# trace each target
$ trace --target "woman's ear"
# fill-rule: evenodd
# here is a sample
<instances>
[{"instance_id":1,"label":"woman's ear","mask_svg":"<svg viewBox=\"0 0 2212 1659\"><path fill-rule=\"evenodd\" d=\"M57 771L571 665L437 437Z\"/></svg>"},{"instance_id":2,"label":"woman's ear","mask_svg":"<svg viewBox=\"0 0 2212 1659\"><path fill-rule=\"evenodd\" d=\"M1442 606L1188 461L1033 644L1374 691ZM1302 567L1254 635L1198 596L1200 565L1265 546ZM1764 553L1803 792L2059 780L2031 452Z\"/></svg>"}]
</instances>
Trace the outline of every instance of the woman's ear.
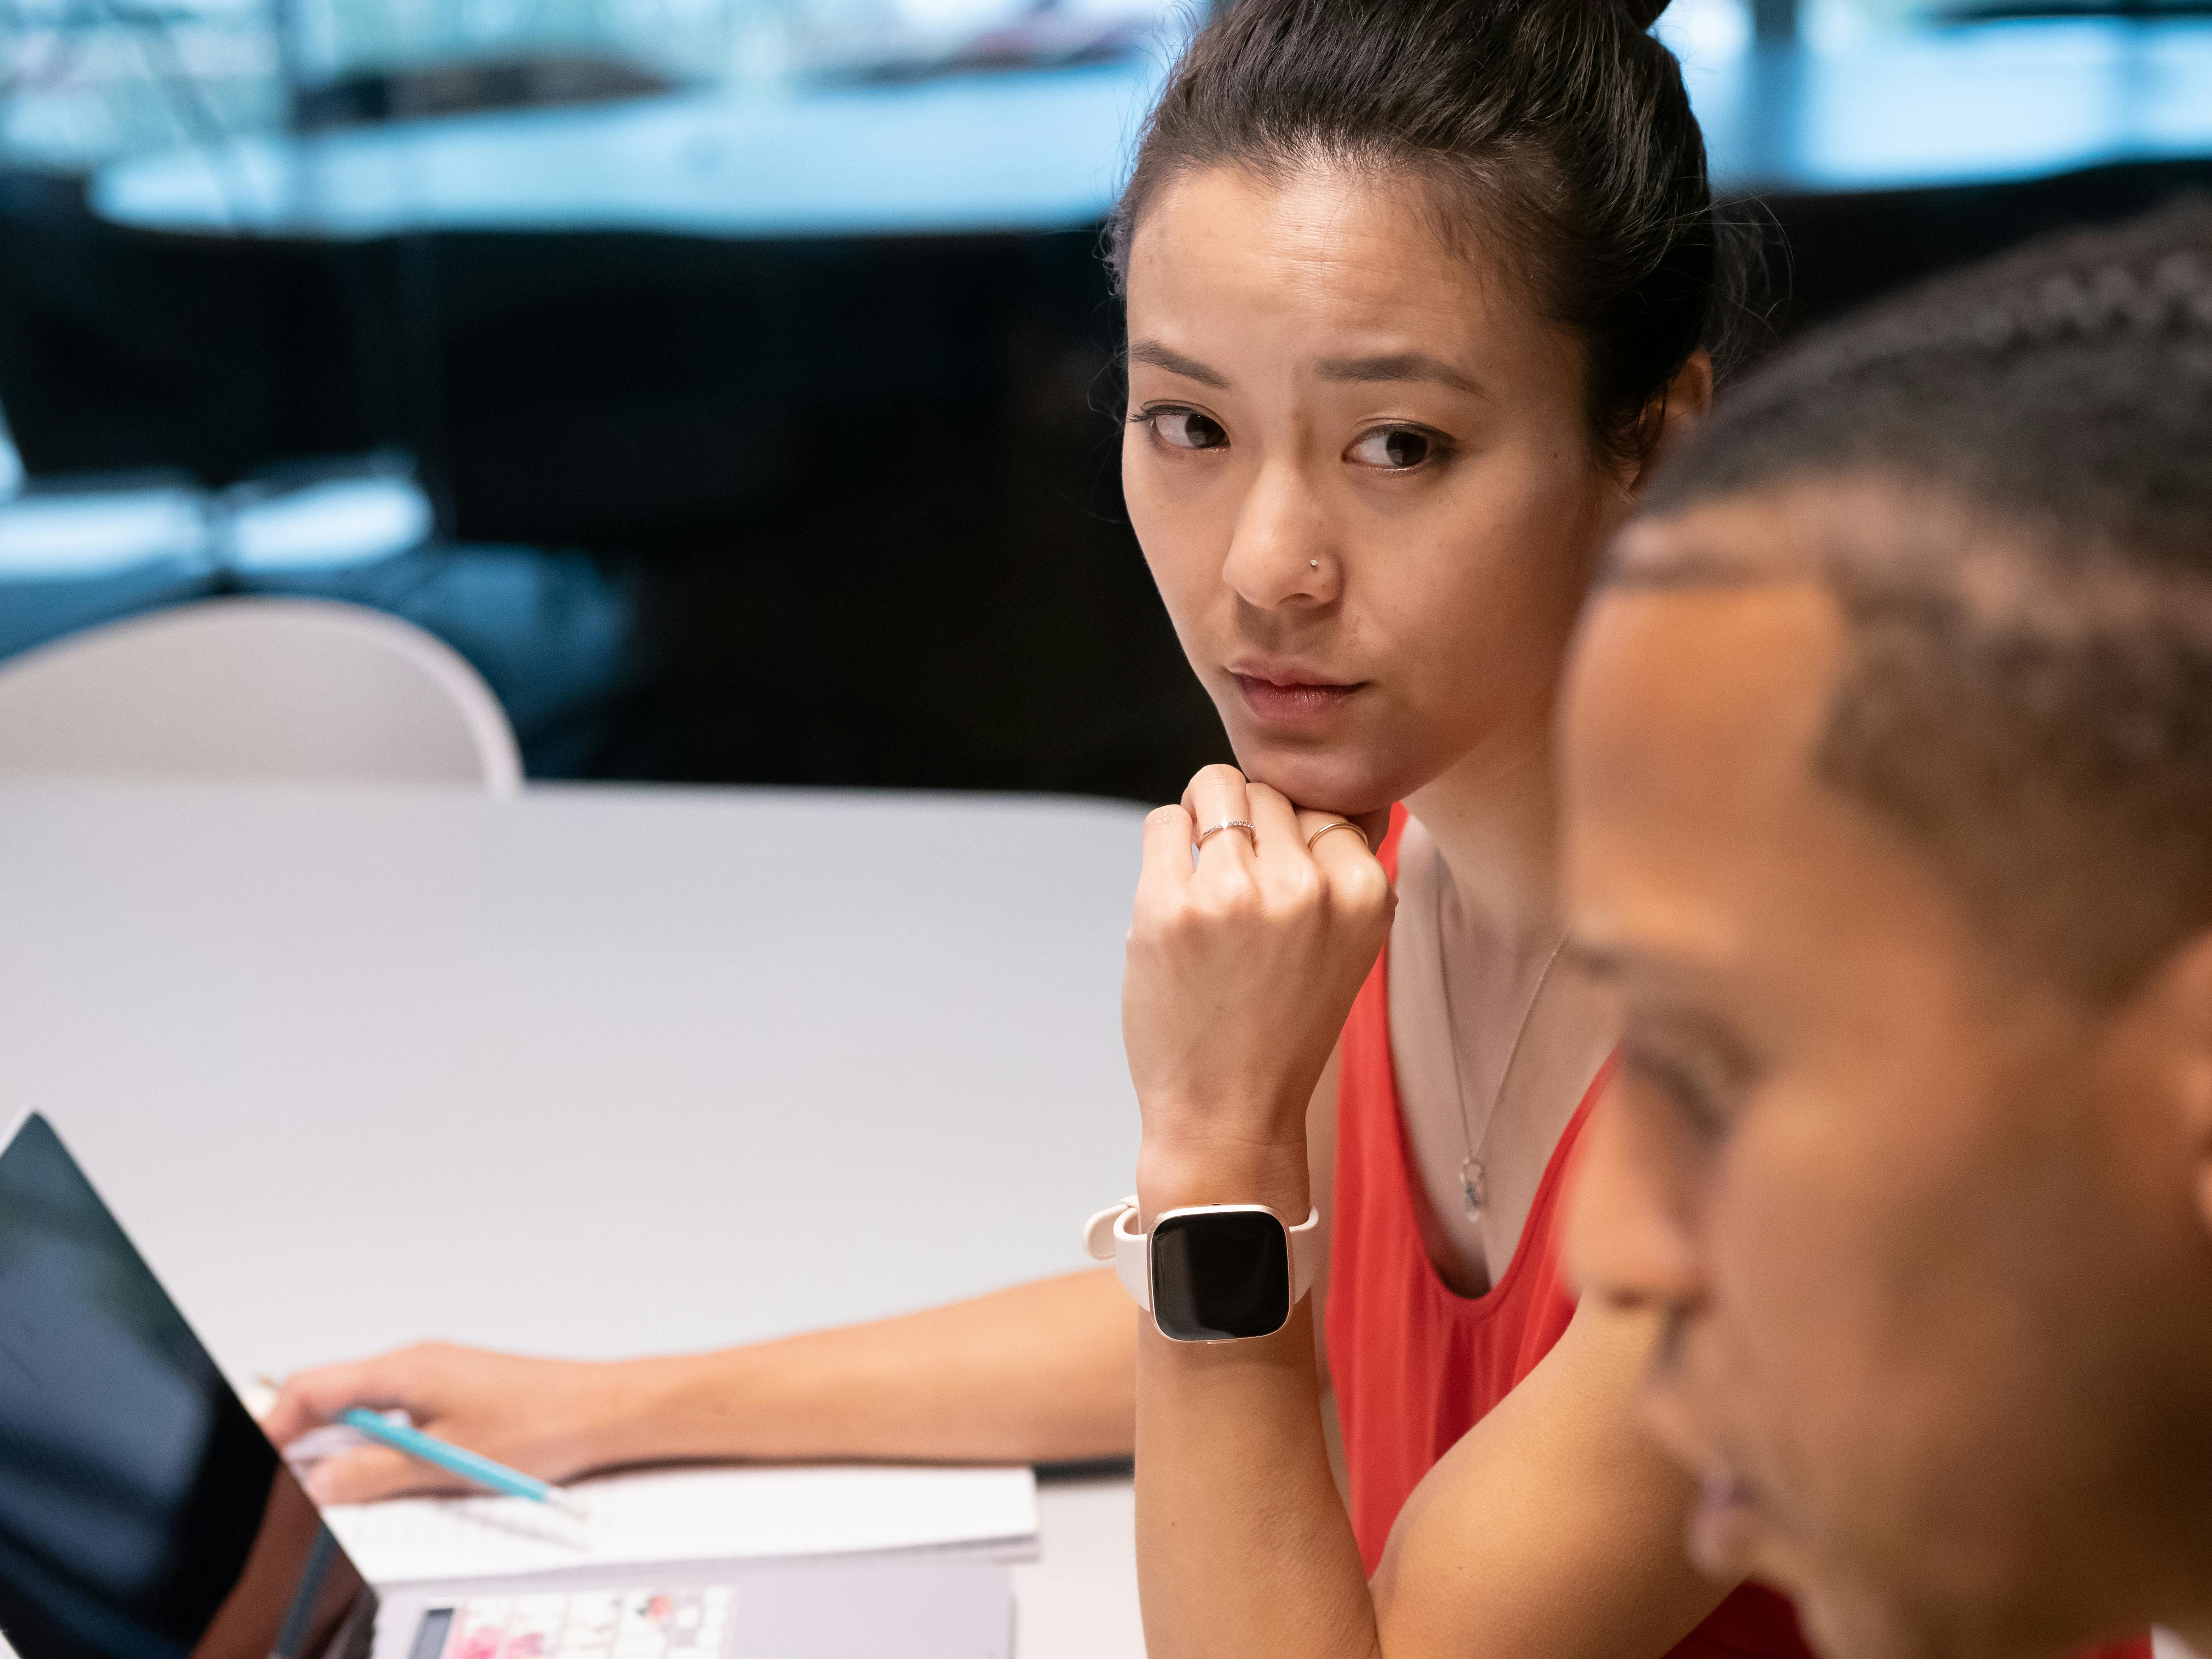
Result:
<instances>
[{"instance_id":1,"label":"woman's ear","mask_svg":"<svg viewBox=\"0 0 2212 1659\"><path fill-rule=\"evenodd\" d=\"M1655 429L1647 429L1631 490L1640 491L1656 469L1710 412L1714 395L1715 370L1711 353L1702 348L1692 355L1678 370L1648 417Z\"/></svg>"}]
</instances>

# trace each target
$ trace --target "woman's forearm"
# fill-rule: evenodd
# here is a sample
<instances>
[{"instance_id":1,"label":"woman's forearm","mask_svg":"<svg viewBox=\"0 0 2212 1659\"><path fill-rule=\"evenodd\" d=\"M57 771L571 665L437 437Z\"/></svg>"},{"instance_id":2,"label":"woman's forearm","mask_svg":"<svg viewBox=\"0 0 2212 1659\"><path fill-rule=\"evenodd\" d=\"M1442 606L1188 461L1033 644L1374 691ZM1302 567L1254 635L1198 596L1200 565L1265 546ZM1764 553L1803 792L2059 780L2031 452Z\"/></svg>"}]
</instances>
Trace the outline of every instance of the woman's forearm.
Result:
<instances>
[{"instance_id":1,"label":"woman's forearm","mask_svg":"<svg viewBox=\"0 0 2212 1659\"><path fill-rule=\"evenodd\" d=\"M1150 1330L1139 1340L1138 1516L1139 1563L1147 1650L1153 1658L1365 1659L1378 1650L1374 1613L1356 1544L1330 1470L1319 1409L1310 1314L1304 1303L1278 1336L1220 1347L1174 1343Z\"/></svg>"},{"instance_id":2,"label":"woman's forearm","mask_svg":"<svg viewBox=\"0 0 2212 1659\"><path fill-rule=\"evenodd\" d=\"M630 1361L611 1368L592 1461L606 1464L678 1457L813 1458L842 1457L949 1461L1062 1462L1127 1455L1132 1449L1135 1314L1110 1272L1089 1271L1033 1283L923 1312L702 1355Z\"/></svg>"},{"instance_id":3,"label":"woman's forearm","mask_svg":"<svg viewBox=\"0 0 2212 1659\"><path fill-rule=\"evenodd\" d=\"M1299 1302L1285 1329L1271 1337L1217 1344L1171 1342L1146 1321L1138 1344L1138 1510L1139 1565L1148 1651L1156 1658L1365 1659L1378 1651L1375 1614L1357 1544L1331 1472L1322 1417L1310 1298ZM1284 1215L1302 1216L1310 1200L1302 1151L1288 1147L1280 1158L1205 1158L1202 1166L1161 1175L1152 1159L1140 1182L1147 1217L1187 1205L1263 1202Z\"/></svg>"},{"instance_id":4,"label":"woman's forearm","mask_svg":"<svg viewBox=\"0 0 2212 1659\"><path fill-rule=\"evenodd\" d=\"M702 1355L616 1362L553 1361L431 1342L289 1378L264 1424L280 1446L357 1407L404 1410L424 1431L546 1479L562 1480L613 1465L689 1459L747 1458L1048 1462L1125 1455L1133 1444L1134 1315L1109 1272L1091 1271L1037 1282L911 1316ZM325 1458L313 1470L310 1488L321 1502L358 1502L459 1483L391 1449L364 1445Z\"/></svg>"},{"instance_id":5,"label":"woman's forearm","mask_svg":"<svg viewBox=\"0 0 2212 1659\"><path fill-rule=\"evenodd\" d=\"M1217 766L1195 777L1184 805L1150 814L1123 987L1123 1030L1144 1126L1137 1188L1144 1227L1174 1208L1261 1204L1291 1224L1306 1218L1313 1188L1304 1131L1346 1014L1387 939L1394 900L1387 873L1340 818L1298 811L1279 791ZM1209 1345L1175 1344L1151 1328L1139 1336L1137 1398L1139 1555L1148 1648L1156 1659L1366 1659L1376 1651L1376 1621L1358 1547L1328 1467L1309 1298L1273 1336Z\"/></svg>"}]
</instances>

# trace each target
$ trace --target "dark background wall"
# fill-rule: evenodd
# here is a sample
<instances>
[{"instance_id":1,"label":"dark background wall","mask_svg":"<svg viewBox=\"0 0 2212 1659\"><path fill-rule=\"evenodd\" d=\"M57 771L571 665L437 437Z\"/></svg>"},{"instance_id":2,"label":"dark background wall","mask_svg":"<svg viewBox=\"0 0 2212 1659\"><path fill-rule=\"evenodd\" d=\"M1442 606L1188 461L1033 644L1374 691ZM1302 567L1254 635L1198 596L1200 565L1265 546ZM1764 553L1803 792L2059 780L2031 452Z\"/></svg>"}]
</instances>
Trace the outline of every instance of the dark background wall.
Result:
<instances>
[{"instance_id":1,"label":"dark background wall","mask_svg":"<svg viewBox=\"0 0 2212 1659\"><path fill-rule=\"evenodd\" d=\"M741 243L653 234L440 234L344 243L144 234L98 221L70 180L0 176L0 400L34 477L164 466L219 486L279 460L401 446L416 453L450 539L584 552L635 601L628 663L564 769L599 777L1060 790L1165 799L1226 745L1174 641L1119 505L1114 369L1118 318L1093 233ZM2118 216L2212 181L2212 162L2110 167L2049 179L1930 191L1771 198L1773 340L1912 279L2064 223Z\"/></svg>"}]
</instances>

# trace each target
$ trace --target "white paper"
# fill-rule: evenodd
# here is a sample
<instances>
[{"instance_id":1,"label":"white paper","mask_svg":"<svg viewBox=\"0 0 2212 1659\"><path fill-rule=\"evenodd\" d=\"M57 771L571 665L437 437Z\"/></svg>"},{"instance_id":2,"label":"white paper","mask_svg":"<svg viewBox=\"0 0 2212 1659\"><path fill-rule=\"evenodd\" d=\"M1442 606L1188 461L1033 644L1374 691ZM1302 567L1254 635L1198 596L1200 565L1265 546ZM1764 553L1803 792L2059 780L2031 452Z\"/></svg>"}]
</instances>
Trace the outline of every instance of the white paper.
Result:
<instances>
[{"instance_id":1,"label":"white paper","mask_svg":"<svg viewBox=\"0 0 2212 1659\"><path fill-rule=\"evenodd\" d=\"M1034 1473L1029 1468L828 1467L693 1469L638 1474L578 1483L564 1489L582 1504L580 1521L527 1499L492 1497L406 1499L376 1504L331 1506L324 1513L333 1531L365 1577L378 1585L563 1571L591 1566L837 1554L1031 1541L1038 1529Z\"/></svg>"}]
</instances>

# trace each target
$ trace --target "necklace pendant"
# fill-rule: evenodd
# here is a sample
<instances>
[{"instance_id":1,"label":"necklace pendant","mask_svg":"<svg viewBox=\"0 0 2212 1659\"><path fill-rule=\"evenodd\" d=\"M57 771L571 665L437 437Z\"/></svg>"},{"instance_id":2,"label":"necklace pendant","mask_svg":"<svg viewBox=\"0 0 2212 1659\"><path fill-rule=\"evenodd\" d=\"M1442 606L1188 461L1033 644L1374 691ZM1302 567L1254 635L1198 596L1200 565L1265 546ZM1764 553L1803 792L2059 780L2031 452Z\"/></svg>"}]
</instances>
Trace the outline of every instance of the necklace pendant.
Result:
<instances>
[{"instance_id":1,"label":"necklace pendant","mask_svg":"<svg viewBox=\"0 0 2212 1659\"><path fill-rule=\"evenodd\" d=\"M1462 1162L1460 1171L1467 1217L1471 1221L1480 1221L1486 1201L1486 1182L1483 1168L1479 1160L1471 1156Z\"/></svg>"}]
</instances>

